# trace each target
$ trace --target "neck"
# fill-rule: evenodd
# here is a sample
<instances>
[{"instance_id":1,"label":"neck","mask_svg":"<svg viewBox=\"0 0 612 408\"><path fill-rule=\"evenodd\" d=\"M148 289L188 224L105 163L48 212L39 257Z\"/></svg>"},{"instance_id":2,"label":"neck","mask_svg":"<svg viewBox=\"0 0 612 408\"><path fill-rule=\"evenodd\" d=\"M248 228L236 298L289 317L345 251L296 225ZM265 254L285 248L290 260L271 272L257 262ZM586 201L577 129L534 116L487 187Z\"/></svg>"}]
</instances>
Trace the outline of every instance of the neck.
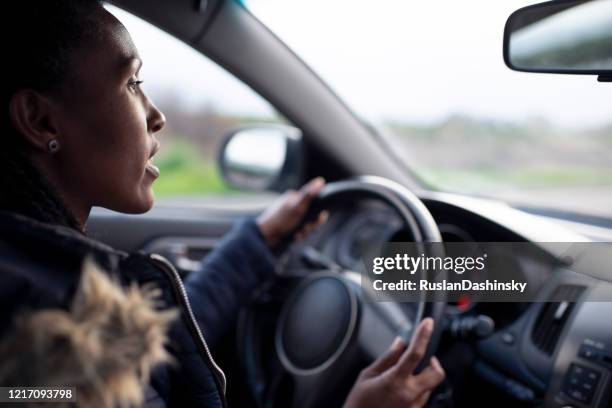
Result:
<instances>
[{"instance_id":1,"label":"neck","mask_svg":"<svg viewBox=\"0 0 612 408\"><path fill-rule=\"evenodd\" d=\"M77 222L75 227L79 232L84 233L87 220L91 211L92 206L83 199L82 195L79 191L75 192L69 188L67 184L62 182L65 178L60 177L59 173L53 164L48 162L48 157L44 156L37 158L33 158L33 163L40 173L45 175L44 180L49 183L53 190L55 197L74 219Z\"/></svg>"},{"instance_id":2,"label":"neck","mask_svg":"<svg viewBox=\"0 0 612 408\"><path fill-rule=\"evenodd\" d=\"M68 209L74 217L77 223L77 227L80 232L85 233L85 229L87 220L91 211L91 207L74 210L72 206L67 205Z\"/></svg>"},{"instance_id":3,"label":"neck","mask_svg":"<svg viewBox=\"0 0 612 408\"><path fill-rule=\"evenodd\" d=\"M86 224L91 211L92 206L82 201L80 196L77 194L71 194L67 191L57 187L55 187L59 199L67 210L74 218L76 222L76 227L80 232L85 233Z\"/></svg>"}]
</instances>

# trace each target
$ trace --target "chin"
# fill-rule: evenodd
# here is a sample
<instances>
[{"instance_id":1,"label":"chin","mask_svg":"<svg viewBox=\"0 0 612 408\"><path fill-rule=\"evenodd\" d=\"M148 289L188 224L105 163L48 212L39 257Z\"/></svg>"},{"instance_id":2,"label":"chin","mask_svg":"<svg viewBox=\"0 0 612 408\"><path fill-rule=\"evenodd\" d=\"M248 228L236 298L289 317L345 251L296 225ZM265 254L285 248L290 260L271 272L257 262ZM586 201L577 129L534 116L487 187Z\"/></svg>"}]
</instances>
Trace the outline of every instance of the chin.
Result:
<instances>
[{"instance_id":1,"label":"chin","mask_svg":"<svg viewBox=\"0 0 612 408\"><path fill-rule=\"evenodd\" d=\"M153 201L151 201L138 207L131 213L135 214L140 214L148 212L153 206Z\"/></svg>"},{"instance_id":2,"label":"chin","mask_svg":"<svg viewBox=\"0 0 612 408\"><path fill-rule=\"evenodd\" d=\"M135 214L139 214L147 212L153 207L154 201L154 197L152 192L149 192L151 193L147 195L147 197L140 201L135 207L133 213Z\"/></svg>"},{"instance_id":3,"label":"chin","mask_svg":"<svg viewBox=\"0 0 612 408\"><path fill-rule=\"evenodd\" d=\"M109 209L118 212L130 214L140 214L144 213L148 211L153 207L154 201L154 195L151 189L147 190L149 191L141 192L135 197L131 197L131 199L111 205L105 207Z\"/></svg>"}]
</instances>

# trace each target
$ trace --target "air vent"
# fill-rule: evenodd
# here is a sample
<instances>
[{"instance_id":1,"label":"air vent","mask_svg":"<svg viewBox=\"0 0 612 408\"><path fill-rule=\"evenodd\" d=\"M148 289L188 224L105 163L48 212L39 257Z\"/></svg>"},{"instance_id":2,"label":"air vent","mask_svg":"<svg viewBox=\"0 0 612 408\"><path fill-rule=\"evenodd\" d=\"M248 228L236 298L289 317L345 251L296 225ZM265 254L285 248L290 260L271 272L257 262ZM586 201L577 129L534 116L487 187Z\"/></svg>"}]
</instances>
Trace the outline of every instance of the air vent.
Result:
<instances>
[{"instance_id":1,"label":"air vent","mask_svg":"<svg viewBox=\"0 0 612 408\"><path fill-rule=\"evenodd\" d=\"M536 322L532 334L532 339L537 348L548 355L552 355L563 328L575 305L576 300L584 290L584 286L570 285L562 285L557 288L553 294L551 301L544 303Z\"/></svg>"}]
</instances>

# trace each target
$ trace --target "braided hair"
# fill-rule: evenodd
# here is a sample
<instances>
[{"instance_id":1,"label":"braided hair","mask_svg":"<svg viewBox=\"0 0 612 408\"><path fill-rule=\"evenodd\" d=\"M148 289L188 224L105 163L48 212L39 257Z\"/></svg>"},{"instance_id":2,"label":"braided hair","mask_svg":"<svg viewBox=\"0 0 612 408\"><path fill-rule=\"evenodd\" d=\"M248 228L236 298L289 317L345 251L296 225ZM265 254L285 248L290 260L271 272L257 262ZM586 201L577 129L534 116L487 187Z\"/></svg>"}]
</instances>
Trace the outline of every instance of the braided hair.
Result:
<instances>
[{"instance_id":1,"label":"braided hair","mask_svg":"<svg viewBox=\"0 0 612 408\"><path fill-rule=\"evenodd\" d=\"M103 10L102 4L97 0L36 0L10 2L6 4L5 19L10 37L8 41L9 51L6 65L8 82L7 107L16 92L21 89L32 89L42 93L58 93L70 78L76 51L100 32L100 24L96 19L97 12ZM66 206L57 192L41 171L32 164L28 158L26 140L12 125L7 109L5 132L0 137L0 210L15 212L31 217L40 221L68 226L77 229L81 228L75 217Z\"/></svg>"}]
</instances>

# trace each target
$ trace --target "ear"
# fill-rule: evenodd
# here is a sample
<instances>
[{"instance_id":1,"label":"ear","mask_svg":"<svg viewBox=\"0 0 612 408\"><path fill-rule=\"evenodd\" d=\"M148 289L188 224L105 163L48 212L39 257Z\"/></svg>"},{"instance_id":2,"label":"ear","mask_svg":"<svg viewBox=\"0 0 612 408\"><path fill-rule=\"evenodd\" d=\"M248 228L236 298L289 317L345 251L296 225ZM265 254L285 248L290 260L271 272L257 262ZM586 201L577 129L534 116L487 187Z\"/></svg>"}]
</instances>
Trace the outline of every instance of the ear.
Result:
<instances>
[{"instance_id":1,"label":"ear","mask_svg":"<svg viewBox=\"0 0 612 408\"><path fill-rule=\"evenodd\" d=\"M23 89L16 92L11 98L9 102L9 114L12 125L25 139L32 148L41 151L47 151L47 145L50 140L55 139L59 139L59 132L53 116L52 101L48 98L40 93L30 89Z\"/></svg>"}]
</instances>

